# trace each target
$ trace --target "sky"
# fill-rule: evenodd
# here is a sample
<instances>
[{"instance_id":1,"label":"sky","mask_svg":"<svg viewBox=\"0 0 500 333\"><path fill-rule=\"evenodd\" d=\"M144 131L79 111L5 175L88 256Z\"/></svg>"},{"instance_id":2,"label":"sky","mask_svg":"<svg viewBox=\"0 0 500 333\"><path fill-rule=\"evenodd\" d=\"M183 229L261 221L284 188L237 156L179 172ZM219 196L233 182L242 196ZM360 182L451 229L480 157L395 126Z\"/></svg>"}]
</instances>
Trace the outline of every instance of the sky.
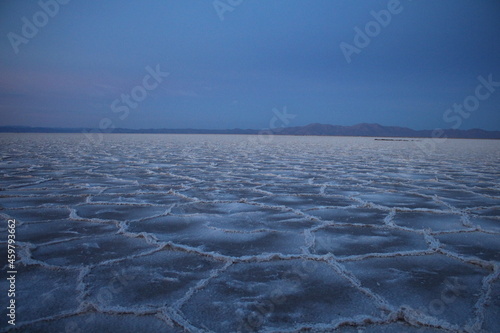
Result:
<instances>
[{"instance_id":1,"label":"sky","mask_svg":"<svg viewBox=\"0 0 500 333\"><path fill-rule=\"evenodd\" d=\"M51 0L31 1L3 0L0 5L0 126L86 127L91 128L197 128L210 129L243 128L261 129L284 126L299 126L315 123L345 125L367 123L423 129L444 128L500 130L500 0L390 0L372 1L338 0L133 0Z\"/></svg>"}]
</instances>

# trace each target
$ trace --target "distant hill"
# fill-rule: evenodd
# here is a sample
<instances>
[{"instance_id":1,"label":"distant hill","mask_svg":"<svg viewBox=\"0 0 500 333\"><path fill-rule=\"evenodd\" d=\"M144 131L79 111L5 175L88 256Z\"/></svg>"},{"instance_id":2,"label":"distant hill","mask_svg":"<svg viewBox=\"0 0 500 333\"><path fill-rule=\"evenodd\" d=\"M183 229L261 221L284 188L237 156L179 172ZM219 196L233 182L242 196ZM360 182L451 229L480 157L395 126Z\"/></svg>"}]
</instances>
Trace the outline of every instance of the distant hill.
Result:
<instances>
[{"instance_id":1,"label":"distant hill","mask_svg":"<svg viewBox=\"0 0 500 333\"><path fill-rule=\"evenodd\" d=\"M406 127L384 126L377 124L373 124L363 123L351 126L344 126L314 123L304 126L281 128L263 131L254 129L226 129L220 130L198 129L130 129L118 128L114 129L109 133L166 134L246 134L255 135L261 133L269 134L271 132L276 135L327 136L352 136L375 137L400 137L423 138L439 137L456 138L487 139L500 139L500 131L488 131L480 129L461 130L459 129L443 129L442 132L437 132L433 135L434 130L414 130ZM19 133L79 133L99 130L86 128L60 128L38 127L14 126L4 126L0 128L0 132Z\"/></svg>"},{"instance_id":2,"label":"distant hill","mask_svg":"<svg viewBox=\"0 0 500 333\"><path fill-rule=\"evenodd\" d=\"M496 139L500 139L500 131L488 131L480 129L461 130L457 129L443 129L442 132L438 131L433 135L434 130L414 130L406 127L384 126L377 124L370 124L364 123L351 126L328 125L315 123L304 126L284 128L280 130L278 134L287 135L316 135L339 136L358 136L381 137L403 137L426 138L436 137L461 138Z\"/></svg>"}]
</instances>

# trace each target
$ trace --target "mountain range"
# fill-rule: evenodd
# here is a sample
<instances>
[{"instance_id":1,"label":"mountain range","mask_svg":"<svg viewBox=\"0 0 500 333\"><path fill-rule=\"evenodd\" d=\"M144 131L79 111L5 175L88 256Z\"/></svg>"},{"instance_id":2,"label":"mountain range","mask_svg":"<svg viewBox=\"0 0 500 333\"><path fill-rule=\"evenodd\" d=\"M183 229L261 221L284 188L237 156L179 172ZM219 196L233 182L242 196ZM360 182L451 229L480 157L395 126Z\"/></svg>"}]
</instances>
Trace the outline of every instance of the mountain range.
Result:
<instances>
[{"instance_id":1,"label":"mountain range","mask_svg":"<svg viewBox=\"0 0 500 333\"><path fill-rule=\"evenodd\" d=\"M253 135L264 134L307 136L352 136L375 137L398 137L421 138L430 138L434 137L445 138L495 139L500 139L500 131L488 131L480 129L471 129L467 130L455 129L415 130L406 127L388 126L384 126L376 124L363 123L351 126L344 126L314 123L305 126L289 127L262 130L250 129L223 129L219 130L201 129L136 129L116 128L112 130L101 131L107 133L180 134L249 134ZM102 132L96 129L84 128L62 128L40 127L12 126L0 126L0 132L21 133L63 133Z\"/></svg>"}]
</instances>

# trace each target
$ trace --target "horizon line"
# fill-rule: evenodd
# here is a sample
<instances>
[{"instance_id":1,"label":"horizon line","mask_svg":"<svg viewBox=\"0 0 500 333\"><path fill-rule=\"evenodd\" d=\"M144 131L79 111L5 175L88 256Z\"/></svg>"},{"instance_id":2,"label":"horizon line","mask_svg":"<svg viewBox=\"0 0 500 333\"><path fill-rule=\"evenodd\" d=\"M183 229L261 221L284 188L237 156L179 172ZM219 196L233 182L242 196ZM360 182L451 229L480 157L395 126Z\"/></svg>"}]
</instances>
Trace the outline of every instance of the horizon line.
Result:
<instances>
[{"instance_id":1,"label":"horizon line","mask_svg":"<svg viewBox=\"0 0 500 333\"><path fill-rule=\"evenodd\" d=\"M379 123L371 123L363 122L350 125L345 125L331 124L314 122L304 125L290 126L286 127L264 128L257 129L255 128L244 128L240 127L212 129L206 128L196 128L192 127L176 128L159 127L139 128L115 127L111 128L81 127L42 126L18 125L4 125L0 126L0 129L16 128L19 129L36 129L59 130L96 130L105 133L111 133L115 130L145 131L150 130L185 130L208 131L227 131L232 130L255 131L280 131L284 129L299 128L314 125L345 127L352 127L360 125L375 125L387 128L393 128L408 129L414 131L433 131L437 130L454 131L464 131L479 130L489 132L500 132L500 129L492 130L476 127L467 129L453 128L443 128L439 127L422 129L416 129L409 127L398 125L383 125Z\"/></svg>"}]
</instances>

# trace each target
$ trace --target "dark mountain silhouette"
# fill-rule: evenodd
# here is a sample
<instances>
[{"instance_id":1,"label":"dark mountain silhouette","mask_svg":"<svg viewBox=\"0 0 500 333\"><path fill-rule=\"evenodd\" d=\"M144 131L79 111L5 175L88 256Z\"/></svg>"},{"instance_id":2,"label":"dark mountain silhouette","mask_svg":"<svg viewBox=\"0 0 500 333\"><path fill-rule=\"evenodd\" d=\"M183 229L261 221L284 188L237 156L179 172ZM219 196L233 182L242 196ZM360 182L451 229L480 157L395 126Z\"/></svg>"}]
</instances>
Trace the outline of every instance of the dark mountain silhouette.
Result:
<instances>
[{"instance_id":1,"label":"dark mountain silhouette","mask_svg":"<svg viewBox=\"0 0 500 333\"><path fill-rule=\"evenodd\" d=\"M315 123L304 126L284 128L277 131L277 134L286 135L316 135L339 136L357 136L380 137L403 137L426 138L438 137L443 138L467 138L490 139L500 139L500 131L488 131L480 129L461 130L457 129L415 130L406 127L384 126L377 124L369 124L365 123L349 126L328 125Z\"/></svg>"},{"instance_id":2,"label":"dark mountain silhouette","mask_svg":"<svg viewBox=\"0 0 500 333\"><path fill-rule=\"evenodd\" d=\"M273 134L280 135L325 136L352 136L375 137L395 137L428 138L436 137L443 138L460 138L483 139L500 139L500 131L488 131L480 129L461 130L457 129L415 130L406 127L388 126L384 126L376 124L363 123L351 126L344 126L314 123L304 126L269 129L264 130L248 129L224 129L220 130L198 129L132 129L116 128L111 131L107 130L102 132L115 133L176 134L262 134L269 135L271 131ZM101 132L97 129L81 128L60 128L38 127L14 126L4 126L0 128L0 132L21 133L64 133Z\"/></svg>"}]
</instances>

